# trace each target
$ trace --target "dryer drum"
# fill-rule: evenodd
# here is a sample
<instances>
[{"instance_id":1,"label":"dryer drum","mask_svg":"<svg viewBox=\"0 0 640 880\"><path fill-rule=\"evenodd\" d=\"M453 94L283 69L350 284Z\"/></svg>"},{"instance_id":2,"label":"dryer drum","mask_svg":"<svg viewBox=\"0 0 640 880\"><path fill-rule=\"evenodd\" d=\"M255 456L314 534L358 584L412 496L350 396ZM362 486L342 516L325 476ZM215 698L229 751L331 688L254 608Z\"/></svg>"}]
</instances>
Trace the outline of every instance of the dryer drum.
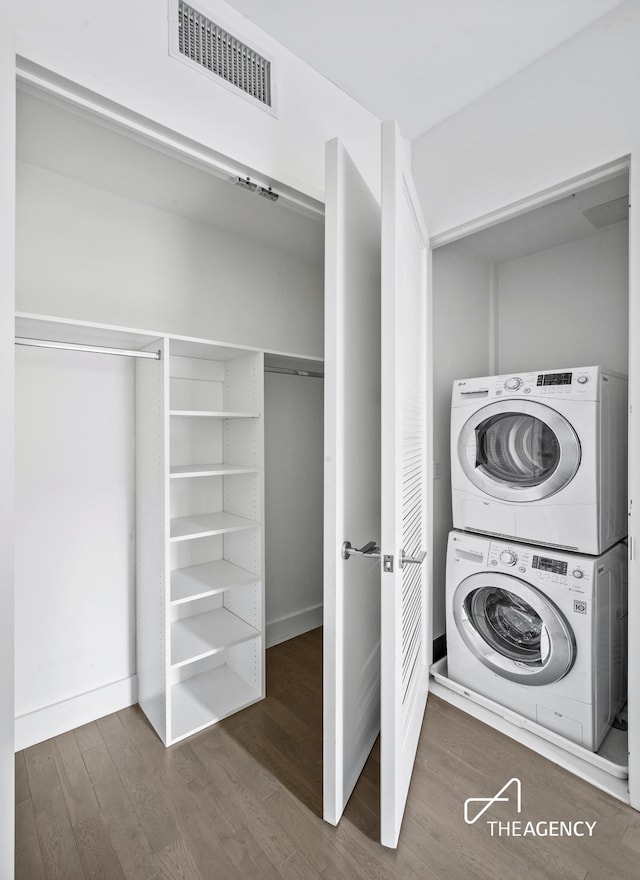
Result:
<instances>
[{"instance_id":1,"label":"dryer drum","mask_svg":"<svg viewBox=\"0 0 640 880\"><path fill-rule=\"evenodd\" d=\"M524 487L537 486L549 479L558 466L560 459L560 446L556 436L549 426L534 416L517 413L506 413L491 417L483 422L475 429L476 437L476 467L482 467L488 475L501 482Z\"/></svg>"},{"instance_id":2,"label":"dryer drum","mask_svg":"<svg viewBox=\"0 0 640 880\"><path fill-rule=\"evenodd\" d=\"M467 478L483 492L502 501L526 503L550 497L569 484L578 470L581 458L580 442L572 426L563 416L550 407L535 401L518 400L517 403L506 400L493 403L479 409L464 424L459 434L457 446L458 459Z\"/></svg>"}]
</instances>

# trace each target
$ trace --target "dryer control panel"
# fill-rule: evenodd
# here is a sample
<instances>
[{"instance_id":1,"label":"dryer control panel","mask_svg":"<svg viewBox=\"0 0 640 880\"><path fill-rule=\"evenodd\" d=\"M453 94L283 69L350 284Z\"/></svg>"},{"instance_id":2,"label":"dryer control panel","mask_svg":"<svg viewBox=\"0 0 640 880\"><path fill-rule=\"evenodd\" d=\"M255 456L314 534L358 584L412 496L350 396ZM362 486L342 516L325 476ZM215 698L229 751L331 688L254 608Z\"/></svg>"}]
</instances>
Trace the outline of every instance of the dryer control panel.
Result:
<instances>
[{"instance_id":1,"label":"dryer control panel","mask_svg":"<svg viewBox=\"0 0 640 880\"><path fill-rule=\"evenodd\" d=\"M541 399L552 398L557 400L570 399L595 401L599 399L601 382L607 381L607 375L597 366L518 373L487 377L456 380L453 386L452 406L484 400L489 401L522 396Z\"/></svg>"}]
</instances>

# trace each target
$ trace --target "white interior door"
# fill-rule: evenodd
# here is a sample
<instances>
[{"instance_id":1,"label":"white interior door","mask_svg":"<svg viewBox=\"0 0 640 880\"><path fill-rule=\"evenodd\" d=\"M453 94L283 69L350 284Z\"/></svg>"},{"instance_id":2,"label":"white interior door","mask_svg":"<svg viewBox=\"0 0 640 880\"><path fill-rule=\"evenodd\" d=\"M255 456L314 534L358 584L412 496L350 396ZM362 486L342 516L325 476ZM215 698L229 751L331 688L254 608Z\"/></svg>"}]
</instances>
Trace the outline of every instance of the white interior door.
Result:
<instances>
[{"instance_id":1,"label":"white interior door","mask_svg":"<svg viewBox=\"0 0 640 880\"><path fill-rule=\"evenodd\" d=\"M335 140L327 144L326 162L325 267L325 434L324 611L324 798L324 819L336 825L380 730L380 584L379 561L376 557L342 557L342 542L349 541L355 549L380 538L380 207L340 143Z\"/></svg>"},{"instance_id":2,"label":"white interior door","mask_svg":"<svg viewBox=\"0 0 640 880\"><path fill-rule=\"evenodd\" d=\"M382 124L382 435L381 461L383 498L381 544L383 559L381 584L381 842L388 847L397 846L427 698L432 647L431 620L430 561L425 560L429 511L427 489L428 470L427 393L427 286L429 267L429 252L426 231L411 178L409 148L400 136L395 122Z\"/></svg>"}]
</instances>

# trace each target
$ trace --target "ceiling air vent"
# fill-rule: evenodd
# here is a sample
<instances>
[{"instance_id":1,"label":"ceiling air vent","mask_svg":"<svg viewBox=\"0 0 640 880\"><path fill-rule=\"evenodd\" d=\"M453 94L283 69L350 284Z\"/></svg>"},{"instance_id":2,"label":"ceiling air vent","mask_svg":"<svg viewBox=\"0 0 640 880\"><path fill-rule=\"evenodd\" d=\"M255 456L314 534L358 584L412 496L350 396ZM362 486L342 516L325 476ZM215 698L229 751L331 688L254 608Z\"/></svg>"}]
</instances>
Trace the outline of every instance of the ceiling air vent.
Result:
<instances>
[{"instance_id":1,"label":"ceiling air vent","mask_svg":"<svg viewBox=\"0 0 640 880\"><path fill-rule=\"evenodd\" d=\"M271 61L253 49L186 3L178 0L177 7L177 19L172 28L178 32L172 35L172 49L177 50L172 52L196 65L204 72L209 72L266 108L272 108Z\"/></svg>"}]
</instances>

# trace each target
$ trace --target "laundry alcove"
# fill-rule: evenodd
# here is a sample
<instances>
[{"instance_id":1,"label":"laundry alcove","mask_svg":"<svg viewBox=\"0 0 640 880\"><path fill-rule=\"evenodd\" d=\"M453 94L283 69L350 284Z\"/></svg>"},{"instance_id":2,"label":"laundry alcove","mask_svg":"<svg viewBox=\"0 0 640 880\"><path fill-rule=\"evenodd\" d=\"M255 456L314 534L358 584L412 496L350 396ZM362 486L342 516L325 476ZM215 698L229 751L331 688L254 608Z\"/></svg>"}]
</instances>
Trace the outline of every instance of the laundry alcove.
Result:
<instances>
[{"instance_id":1,"label":"laundry alcove","mask_svg":"<svg viewBox=\"0 0 640 880\"><path fill-rule=\"evenodd\" d=\"M258 188L234 185L239 176L246 185L246 168L235 175L189 143L173 144L159 132L148 138L29 84L18 89L16 336L106 348L163 350L159 362L96 352L16 346L17 419L16 664L16 748L22 748L135 701L143 677L158 681L161 654L175 629L173 679L186 678L189 663L252 665L252 690L201 722L175 726L182 736L264 694L264 647L320 625L322 618L322 360L324 227L321 206L285 190L278 201L260 197ZM191 603L169 598L170 569L237 560L249 552L245 574L195 591ZM213 528L171 539L168 520L220 511L234 516L251 504L251 551L231 547L245 539ZM146 491L156 512L167 506L167 547L162 547L141 528L140 501ZM136 587L151 556L157 590L155 606L166 602L166 615L154 616ZM202 648L201 623L225 616L234 627ZM141 462L155 467L153 489L141 471ZM149 652L155 655L155 671L139 667ZM284 454L295 456L295 470L287 477ZM142 388L150 375L153 395ZM310 564L302 549L312 543Z\"/></svg>"},{"instance_id":2,"label":"laundry alcove","mask_svg":"<svg viewBox=\"0 0 640 880\"><path fill-rule=\"evenodd\" d=\"M629 276L629 160L620 160L531 201L529 206L520 205L434 241L433 266L434 351L433 356L434 456L435 465L433 537L434 591L434 634L442 659L434 665L434 692L633 806L638 797L634 766L627 753L637 741L634 707L638 698L633 675L633 653L629 661L629 735L616 729L595 758L584 749L567 746L543 729L457 685L447 677L445 619L445 576L447 535L451 528L450 445L451 390L454 379L578 367L597 364L629 376L630 403L634 393L634 362L629 353L629 329L638 295ZM633 494L634 472L630 462L630 498ZM635 571L630 567L630 596ZM630 615L636 606L630 598Z\"/></svg>"}]
</instances>

